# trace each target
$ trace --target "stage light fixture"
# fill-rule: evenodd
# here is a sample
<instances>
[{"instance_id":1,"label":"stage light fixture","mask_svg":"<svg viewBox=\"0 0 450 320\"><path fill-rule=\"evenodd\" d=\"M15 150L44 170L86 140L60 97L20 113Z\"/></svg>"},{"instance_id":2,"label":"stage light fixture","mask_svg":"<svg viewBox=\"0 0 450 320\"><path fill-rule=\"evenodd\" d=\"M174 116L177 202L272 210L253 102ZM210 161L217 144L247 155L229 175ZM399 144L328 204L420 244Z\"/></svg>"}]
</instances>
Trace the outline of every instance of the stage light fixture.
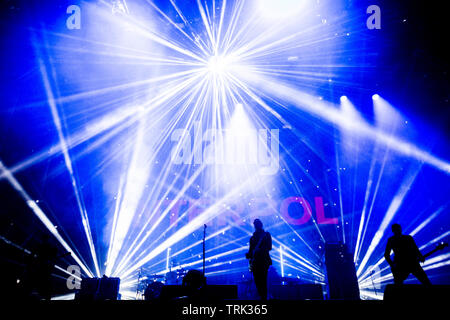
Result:
<instances>
[{"instance_id":1,"label":"stage light fixture","mask_svg":"<svg viewBox=\"0 0 450 320\"><path fill-rule=\"evenodd\" d=\"M377 100L381 97L377 94L374 94L372 97L373 100Z\"/></svg>"},{"instance_id":2,"label":"stage light fixture","mask_svg":"<svg viewBox=\"0 0 450 320\"><path fill-rule=\"evenodd\" d=\"M226 73L229 69L231 65L230 60L227 56L214 55L209 59L208 64L207 66L210 73L220 76Z\"/></svg>"}]
</instances>

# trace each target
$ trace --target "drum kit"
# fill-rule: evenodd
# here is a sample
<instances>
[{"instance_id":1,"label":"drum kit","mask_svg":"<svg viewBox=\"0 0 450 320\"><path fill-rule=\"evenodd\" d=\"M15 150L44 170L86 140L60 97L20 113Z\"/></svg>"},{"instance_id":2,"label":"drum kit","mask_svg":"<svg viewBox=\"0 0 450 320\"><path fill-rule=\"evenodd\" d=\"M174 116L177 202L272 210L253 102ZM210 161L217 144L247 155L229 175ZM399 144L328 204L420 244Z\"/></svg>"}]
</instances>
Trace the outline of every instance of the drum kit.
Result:
<instances>
[{"instance_id":1,"label":"drum kit","mask_svg":"<svg viewBox=\"0 0 450 320\"><path fill-rule=\"evenodd\" d=\"M170 247L168 250L168 255L167 259L171 262L167 264L168 272L163 275L161 274L150 274L146 276L143 276L142 269L139 271L136 298L139 299L140 297L146 300L158 299L165 284L166 285L179 285L183 284L183 279L187 273L185 269L179 266L175 259L170 259L169 255L170 253ZM203 230L203 278L205 273L205 247L206 231L207 225L204 223ZM174 270L175 267L178 270Z\"/></svg>"},{"instance_id":2,"label":"drum kit","mask_svg":"<svg viewBox=\"0 0 450 320\"><path fill-rule=\"evenodd\" d=\"M166 285L181 285L184 276L186 275L187 271L181 268L175 271L171 270L164 274L158 274L140 275L138 282L137 291L138 296L141 296L141 299L148 300L158 299L165 284Z\"/></svg>"}]
</instances>

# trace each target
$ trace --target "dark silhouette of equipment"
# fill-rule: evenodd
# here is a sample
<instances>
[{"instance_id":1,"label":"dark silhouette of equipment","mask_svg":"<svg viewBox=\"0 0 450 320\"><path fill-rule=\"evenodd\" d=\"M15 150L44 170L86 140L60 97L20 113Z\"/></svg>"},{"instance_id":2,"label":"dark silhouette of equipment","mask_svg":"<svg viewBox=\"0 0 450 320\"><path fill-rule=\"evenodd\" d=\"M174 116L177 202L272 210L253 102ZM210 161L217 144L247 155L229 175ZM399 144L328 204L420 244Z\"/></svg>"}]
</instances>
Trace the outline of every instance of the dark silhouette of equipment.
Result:
<instances>
[{"instance_id":1,"label":"dark silhouette of equipment","mask_svg":"<svg viewBox=\"0 0 450 320\"><path fill-rule=\"evenodd\" d=\"M231 300L238 299L238 289L237 285L207 285L200 290L198 295L193 297L189 295L189 290L185 286L179 285L163 285L159 299L165 301L169 301L183 299L198 301L214 301L212 302L227 300Z\"/></svg>"},{"instance_id":2,"label":"dark silhouette of equipment","mask_svg":"<svg viewBox=\"0 0 450 320\"><path fill-rule=\"evenodd\" d=\"M206 279L203 273L197 270L189 270L184 278L183 277L182 285L190 289L194 290L198 290L205 286L206 284Z\"/></svg>"},{"instance_id":3,"label":"dark silhouette of equipment","mask_svg":"<svg viewBox=\"0 0 450 320\"><path fill-rule=\"evenodd\" d=\"M187 297L195 299L200 298L202 294L202 290L206 285L206 278L203 273L197 270L189 270L185 276L183 278L182 282L182 286L186 289L186 293Z\"/></svg>"},{"instance_id":4,"label":"dark silhouette of equipment","mask_svg":"<svg viewBox=\"0 0 450 320\"><path fill-rule=\"evenodd\" d=\"M167 285L162 288L160 297L162 300L183 299L192 299L196 300L202 298L203 289L206 285L206 279L202 272L198 270L189 270L183 278L181 286L175 285Z\"/></svg>"},{"instance_id":5,"label":"dark silhouette of equipment","mask_svg":"<svg viewBox=\"0 0 450 320\"><path fill-rule=\"evenodd\" d=\"M117 300L119 295L120 279L118 278L111 278L104 276L101 278L84 278L81 282L81 286L80 291L76 295L75 299L82 301L96 301L113 300Z\"/></svg>"},{"instance_id":6,"label":"dark silhouette of equipment","mask_svg":"<svg viewBox=\"0 0 450 320\"><path fill-rule=\"evenodd\" d=\"M419 284L407 284L409 285L401 284L403 285L388 284L385 289L384 294L383 300L391 302L396 302L400 301L409 302L413 301L422 302L426 301L433 302L441 302L448 301L450 289L450 285L438 285L426 286Z\"/></svg>"},{"instance_id":7,"label":"dark silhouette of equipment","mask_svg":"<svg viewBox=\"0 0 450 320\"><path fill-rule=\"evenodd\" d=\"M161 293L163 289L164 285L163 283L156 281L155 282L151 282L146 288L144 292L144 299L147 300L155 300L160 298L161 297Z\"/></svg>"},{"instance_id":8,"label":"dark silhouette of equipment","mask_svg":"<svg viewBox=\"0 0 450 320\"><path fill-rule=\"evenodd\" d=\"M53 292L53 287L52 274L56 261L71 254L70 251L60 255L59 256L57 248L50 242L50 236L45 233L42 237L41 242L32 252L28 251L23 251L27 253L26 260L26 265L23 276L23 280L20 286L21 293L25 299L40 300L50 300Z\"/></svg>"},{"instance_id":9,"label":"dark silhouette of equipment","mask_svg":"<svg viewBox=\"0 0 450 320\"><path fill-rule=\"evenodd\" d=\"M271 289L271 293L274 299L283 300L324 300L323 289L322 285L318 284L288 284L286 285L274 285Z\"/></svg>"},{"instance_id":10,"label":"dark silhouette of equipment","mask_svg":"<svg viewBox=\"0 0 450 320\"><path fill-rule=\"evenodd\" d=\"M343 244L337 244L327 243L325 246L325 261L327 273L329 296L330 299L346 300L360 300L360 295L355 265L353 259L353 255L349 251L347 245Z\"/></svg>"},{"instance_id":11,"label":"dark silhouette of equipment","mask_svg":"<svg viewBox=\"0 0 450 320\"><path fill-rule=\"evenodd\" d=\"M161 287L161 291L159 295L159 300L174 300L185 299L197 301L219 301L229 299L237 299L238 295L237 285L208 285L202 271L196 270L189 270L183 278L182 285L165 285Z\"/></svg>"}]
</instances>

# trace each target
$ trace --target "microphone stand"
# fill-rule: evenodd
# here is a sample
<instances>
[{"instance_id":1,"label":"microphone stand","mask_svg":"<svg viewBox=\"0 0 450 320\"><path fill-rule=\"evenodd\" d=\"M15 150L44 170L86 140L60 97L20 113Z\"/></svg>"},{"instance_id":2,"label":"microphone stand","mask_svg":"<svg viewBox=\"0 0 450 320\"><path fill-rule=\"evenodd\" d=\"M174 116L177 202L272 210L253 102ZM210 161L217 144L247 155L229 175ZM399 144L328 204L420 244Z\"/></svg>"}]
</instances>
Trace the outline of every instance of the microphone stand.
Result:
<instances>
[{"instance_id":1,"label":"microphone stand","mask_svg":"<svg viewBox=\"0 0 450 320\"><path fill-rule=\"evenodd\" d=\"M377 291L373 280L373 276L375 272L375 270L372 270L371 274L370 278L371 277L372 284L375 292L376 297L377 295Z\"/></svg>"},{"instance_id":2,"label":"microphone stand","mask_svg":"<svg viewBox=\"0 0 450 320\"><path fill-rule=\"evenodd\" d=\"M204 224L203 241L203 277L205 274L205 242L206 230L206 226L207 228L206 224Z\"/></svg>"},{"instance_id":3,"label":"microphone stand","mask_svg":"<svg viewBox=\"0 0 450 320\"><path fill-rule=\"evenodd\" d=\"M142 268L139 269L138 278L136 292L136 300L138 299L139 295L140 286L140 282L142 270Z\"/></svg>"}]
</instances>

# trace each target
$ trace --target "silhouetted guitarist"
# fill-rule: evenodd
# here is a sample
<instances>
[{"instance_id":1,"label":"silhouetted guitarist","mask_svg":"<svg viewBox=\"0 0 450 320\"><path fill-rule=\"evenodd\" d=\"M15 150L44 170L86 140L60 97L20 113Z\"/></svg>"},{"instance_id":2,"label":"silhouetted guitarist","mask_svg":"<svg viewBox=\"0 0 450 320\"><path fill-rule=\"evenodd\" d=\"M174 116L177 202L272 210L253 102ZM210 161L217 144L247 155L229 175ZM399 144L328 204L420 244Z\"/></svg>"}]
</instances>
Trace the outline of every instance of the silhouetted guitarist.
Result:
<instances>
[{"instance_id":1,"label":"silhouetted guitarist","mask_svg":"<svg viewBox=\"0 0 450 320\"><path fill-rule=\"evenodd\" d=\"M408 235L403 235L401 227L399 224L392 224L392 232L395 234L389 238L386 247L384 257L391 267L391 269L394 279L394 284L402 284L411 273L424 285L431 285L431 283L419 262L424 262L425 259L419 250L412 236ZM394 259L392 262L390 255L392 250L394 253Z\"/></svg>"},{"instance_id":2,"label":"silhouetted guitarist","mask_svg":"<svg viewBox=\"0 0 450 320\"><path fill-rule=\"evenodd\" d=\"M272 263L269 252L272 248L272 240L269 232L264 231L262 222L258 219L254 219L254 223L255 231L250 239L249 251L246 254L246 258L249 259L250 269L252 271L255 283L258 293L262 300L267 300L267 276L269 267Z\"/></svg>"}]
</instances>

